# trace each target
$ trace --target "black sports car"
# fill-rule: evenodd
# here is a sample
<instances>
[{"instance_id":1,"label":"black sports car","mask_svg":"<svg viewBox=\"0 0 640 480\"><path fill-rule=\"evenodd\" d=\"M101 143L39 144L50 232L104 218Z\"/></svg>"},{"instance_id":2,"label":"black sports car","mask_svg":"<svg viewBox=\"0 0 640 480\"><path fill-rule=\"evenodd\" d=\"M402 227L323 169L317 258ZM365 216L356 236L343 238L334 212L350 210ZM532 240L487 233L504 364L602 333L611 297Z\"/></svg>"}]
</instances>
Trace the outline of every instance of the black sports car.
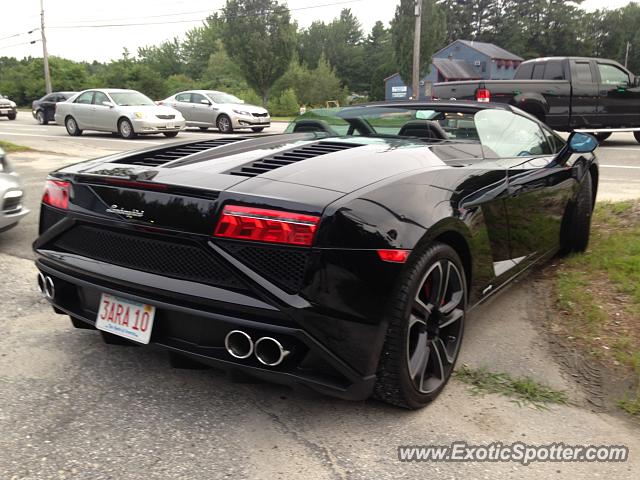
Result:
<instances>
[{"instance_id":1,"label":"black sports car","mask_svg":"<svg viewBox=\"0 0 640 480\"><path fill-rule=\"evenodd\" d=\"M178 143L98 159L57 170L47 180L40 218L40 235L35 244L40 288L58 313L69 315L76 328L98 328L107 342L153 343L167 348L175 365L198 362L348 399L378 398L406 408L421 408L442 390L450 376L460 347L466 312L530 266L558 252L585 250L598 179L594 137L574 132L567 143L535 118L507 105L435 102L371 105L308 112L290 125L286 134L251 138L236 136Z\"/></svg>"}]
</instances>

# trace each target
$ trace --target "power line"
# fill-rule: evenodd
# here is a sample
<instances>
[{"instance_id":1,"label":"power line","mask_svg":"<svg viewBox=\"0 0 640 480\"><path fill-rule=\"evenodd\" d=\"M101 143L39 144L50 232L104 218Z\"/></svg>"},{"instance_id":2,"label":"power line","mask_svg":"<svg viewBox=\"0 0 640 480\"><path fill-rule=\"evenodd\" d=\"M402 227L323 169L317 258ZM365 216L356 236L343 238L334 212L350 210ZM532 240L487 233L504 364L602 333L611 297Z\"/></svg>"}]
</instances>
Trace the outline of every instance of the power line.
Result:
<instances>
[{"instance_id":1,"label":"power line","mask_svg":"<svg viewBox=\"0 0 640 480\"><path fill-rule=\"evenodd\" d=\"M195 19L188 19L152 22L118 23L99 23L83 25L84 24L60 24L47 27L50 29L63 29L86 28L109 28L135 26L154 25L162 25L186 23L193 23L206 20L206 18L199 18ZM306 7L290 8L289 11L298 11L307 10L362 2L366 0L346 0L344 1L310 6ZM153 18L183 15L201 13L207 13L211 14L221 12L222 8L217 10L205 10L193 12L187 12L172 14L167 14L151 16L148 18ZM265 14L259 14L255 15L249 14L244 15L238 15L237 17L263 16ZM80 20L77 22L90 22L98 20ZM112 19L112 21L116 21L120 19Z\"/></svg>"},{"instance_id":2,"label":"power line","mask_svg":"<svg viewBox=\"0 0 640 480\"><path fill-rule=\"evenodd\" d=\"M0 47L0 50L10 48L17 46L35 44L41 41L40 39L36 39L28 42L24 42L8 45Z\"/></svg>"},{"instance_id":3,"label":"power line","mask_svg":"<svg viewBox=\"0 0 640 480\"><path fill-rule=\"evenodd\" d=\"M18 37L24 35L28 35L38 30L39 30L39 28L35 28L26 32L23 32L10 35L3 37L0 38L0 42L1 41L12 38Z\"/></svg>"}]
</instances>

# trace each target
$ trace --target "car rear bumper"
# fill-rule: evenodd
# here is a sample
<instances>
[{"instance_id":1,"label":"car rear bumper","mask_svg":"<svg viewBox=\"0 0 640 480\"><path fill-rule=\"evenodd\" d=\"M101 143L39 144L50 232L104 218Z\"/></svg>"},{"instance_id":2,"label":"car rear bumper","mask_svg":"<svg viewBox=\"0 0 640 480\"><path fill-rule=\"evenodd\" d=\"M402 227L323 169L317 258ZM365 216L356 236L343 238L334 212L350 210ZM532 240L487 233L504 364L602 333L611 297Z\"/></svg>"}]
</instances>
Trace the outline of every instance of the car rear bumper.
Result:
<instances>
[{"instance_id":1,"label":"car rear bumper","mask_svg":"<svg viewBox=\"0 0 640 480\"><path fill-rule=\"evenodd\" d=\"M258 308L254 305L230 305L205 303L203 299L179 292L175 289L164 291L147 287L132 277L131 282L119 281L81 271L49 256L40 256L36 262L39 271L52 278L55 285L55 297L48 299L58 313L62 312L89 325L94 326L101 294L106 293L119 297L155 306L156 314L150 343L183 355L202 363L231 372L240 372L272 382L295 387L305 387L321 393L349 400L363 400L371 395L375 381L375 375L362 376L278 309L268 307ZM290 353L280 365L269 367L260 363L254 355L242 360L232 357L225 348L224 338L231 330L240 330L247 333L254 341L265 336L277 339ZM170 288L173 280L163 279Z\"/></svg>"}]
</instances>

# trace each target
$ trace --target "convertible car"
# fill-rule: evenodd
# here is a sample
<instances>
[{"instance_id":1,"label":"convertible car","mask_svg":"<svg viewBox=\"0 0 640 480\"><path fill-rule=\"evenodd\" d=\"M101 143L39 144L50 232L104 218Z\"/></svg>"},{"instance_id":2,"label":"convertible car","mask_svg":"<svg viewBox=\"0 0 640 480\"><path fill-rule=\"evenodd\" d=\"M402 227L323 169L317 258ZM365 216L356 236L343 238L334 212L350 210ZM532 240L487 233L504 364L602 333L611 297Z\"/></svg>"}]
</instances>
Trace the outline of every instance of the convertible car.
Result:
<instances>
[{"instance_id":1,"label":"convertible car","mask_svg":"<svg viewBox=\"0 0 640 480\"><path fill-rule=\"evenodd\" d=\"M184 142L101 158L60 169L47 179L41 212L39 237L34 244L39 288L58 314L70 315L74 327L98 329L107 343L154 344L167 348L174 366L202 364L348 399L375 397L404 408L420 408L440 394L451 374L461 345L466 313L531 266L559 252L583 251L588 243L592 210L598 184L597 141L587 134L573 133L566 142L530 115L509 106L473 103L376 104L308 112L290 125L286 134L248 138L239 136Z\"/></svg>"}]
</instances>

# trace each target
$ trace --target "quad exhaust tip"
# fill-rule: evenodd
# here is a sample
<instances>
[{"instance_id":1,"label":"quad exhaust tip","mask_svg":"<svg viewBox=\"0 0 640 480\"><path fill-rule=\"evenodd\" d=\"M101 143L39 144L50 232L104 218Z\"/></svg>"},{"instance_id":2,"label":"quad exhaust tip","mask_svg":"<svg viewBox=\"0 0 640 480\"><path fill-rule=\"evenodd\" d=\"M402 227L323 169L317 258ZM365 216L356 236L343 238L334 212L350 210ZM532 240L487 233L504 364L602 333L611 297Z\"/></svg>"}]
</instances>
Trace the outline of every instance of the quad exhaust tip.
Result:
<instances>
[{"instance_id":1,"label":"quad exhaust tip","mask_svg":"<svg viewBox=\"0 0 640 480\"><path fill-rule=\"evenodd\" d=\"M53 280L50 276L46 276L40 271L37 278L37 287L39 292L45 297L52 300L55 296L55 285Z\"/></svg>"},{"instance_id":2,"label":"quad exhaust tip","mask_svg":"<svg viewBox=\"0 0 640 480\"><path fill-rule=\"evenodd\" d=\"M288 356L290 352L284 349L281 343L275 339L270 337L263 337L255 342L255 354L257 359L264 365L272 367L276 366L282 363L284 359Z\"/></svg>"},{"instance_id":3,"label":"quad exhaust tip","mask_svg":"<svg viewBox=\"0 0 640 480\"><path fill-rule=\"evenodd\" d=\"M233 330L228 333L225 338L225 347L228 353L233 357L239 359L245 359L251 356L254 351L254 345L250 336L245 332L238 330Z\"/></svg>"}]
</instances>

